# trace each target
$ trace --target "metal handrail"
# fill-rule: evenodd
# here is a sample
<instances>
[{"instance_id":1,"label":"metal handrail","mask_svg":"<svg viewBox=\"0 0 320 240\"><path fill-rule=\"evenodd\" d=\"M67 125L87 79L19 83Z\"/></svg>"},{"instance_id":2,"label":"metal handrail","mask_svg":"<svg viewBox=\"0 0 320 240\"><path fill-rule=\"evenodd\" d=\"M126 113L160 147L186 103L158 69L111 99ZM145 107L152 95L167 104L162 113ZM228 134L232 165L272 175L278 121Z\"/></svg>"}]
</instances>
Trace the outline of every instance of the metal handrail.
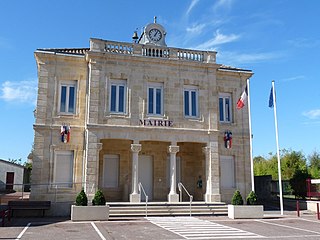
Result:
<instances>
[{"instance_id":1,"label":"metal handrail","mask_svg":"<svg viewBox=\"0 0 320 240\"><path fill-rule=\"evenodd\" d=\"M184 190L187 194L189 196L190 202L190 218L192 214L191 208L193 199L193 196L190 194L189 193L185 187L181 182L178 183L178 187L180 194L180 200L182 203L182 190Z\"/></svg>"},{"instance_id":2,"label":"metal handrail","mask_svg":"<svg viewBox=\"0 0 320 240\"><path fill-rule=\"evenodd\" d=\"M146 218L148 215L147 216L148 207L147 209L148 205L148 195L147 195L141 182L140 181L138 185L140 194L141 194L141 189L144 195L145 195L146 203Z\"/></svg>"}]
</instances>

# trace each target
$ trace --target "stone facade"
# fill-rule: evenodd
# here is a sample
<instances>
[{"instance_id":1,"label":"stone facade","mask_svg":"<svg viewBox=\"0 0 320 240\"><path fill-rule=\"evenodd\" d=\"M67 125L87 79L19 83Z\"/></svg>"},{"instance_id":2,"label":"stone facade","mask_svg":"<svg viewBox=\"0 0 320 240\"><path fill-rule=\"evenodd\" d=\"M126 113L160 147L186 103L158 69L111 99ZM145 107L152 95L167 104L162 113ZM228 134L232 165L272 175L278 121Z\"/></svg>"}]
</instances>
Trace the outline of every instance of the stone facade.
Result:
<instances>
[{"instance_id":1,"label":"stone facade","mask_svg":"<svg viewBox=\"0 0 320 240\"><path fill-rule=\"evenodd\" d=\"M139 201L142 197L139 184L140 180L148 175L139 163L144 155L151 163L150 182L146 184L152 197L151 201L167 201L174 202L179 200L177 185L179 179L196 200L209 202L220 201L229 202L235 189L239 189L245 195L251 190L248 112L247 106L240 110L236 110L236 103L246 84L246 80L252 76L252 71L228 67L216 63L216 52L200 51L174 48L149 44L115 42L96 39L90 39L90 49L38 49L35 53L38 69L39 85L36 115L32 183L36 184L31 193L32 199L46 199L54 201L72 201L83 186L90 200L98 188L103 191L108 201ZM55 179L64 179L57 173L59 152L72 152L71 172L72 186L60 187ZM221 175L220 156L231 156L233 160L234 172L230 173L234 178L234 185L224 189L221 184ZM74 100L75 108L72 113L65 113L61 111L62 84L73 83L76 90ZM161 114L150 114L150 85L161 87ZM231 121L220 122L220 114L219 95L226 92L230 97ZM186 98L185 91L190 87L194 89L197 109L195 116L186 116L185 107ZM124 102L124 108L117 112L112 111L112 94L118 98L120 93L112 92L111 85L124 87ZM67 143L61 141L61 128L64 124L71 127L71 137ZM226 149L224 139L225 131L233 132L232 147ZM108 168L108 158L117 159L112 161L115 173ZM200 175L203 183L201 188L197 184ZM111 185L107 179L113 179Z\"/></svg>"}]
</instances>

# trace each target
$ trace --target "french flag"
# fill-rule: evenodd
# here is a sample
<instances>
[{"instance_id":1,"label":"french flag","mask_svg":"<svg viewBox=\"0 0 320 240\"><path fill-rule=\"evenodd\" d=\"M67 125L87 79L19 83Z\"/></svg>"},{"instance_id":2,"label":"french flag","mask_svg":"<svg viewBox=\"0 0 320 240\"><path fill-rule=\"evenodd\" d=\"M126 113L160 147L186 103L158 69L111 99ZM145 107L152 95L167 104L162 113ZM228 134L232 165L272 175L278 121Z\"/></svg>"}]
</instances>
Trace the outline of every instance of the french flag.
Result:
<instances>
[{"instance_id":1,"label":"french flag","mask_svg":"<svg viewBox=\"0 0 320 240\"><path fill-rule=\"evenodd\" d=\"M237 109L240 109L244 107L246 102L246 101L248 94L247 87L246 85L245 89L241 95L241 96L237 102Z\"/></svg>"}]
</instances>

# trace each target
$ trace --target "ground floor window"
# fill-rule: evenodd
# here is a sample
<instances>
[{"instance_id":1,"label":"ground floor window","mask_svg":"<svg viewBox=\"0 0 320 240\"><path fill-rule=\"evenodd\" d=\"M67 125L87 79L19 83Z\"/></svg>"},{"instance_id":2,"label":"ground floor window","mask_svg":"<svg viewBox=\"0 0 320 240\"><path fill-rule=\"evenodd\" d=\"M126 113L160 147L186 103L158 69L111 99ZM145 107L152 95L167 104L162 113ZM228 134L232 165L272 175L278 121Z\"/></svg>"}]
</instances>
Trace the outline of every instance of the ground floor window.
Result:
<instances>
[{"instance_id":1,"label":"ground floor window","mask_svg":"<svg viewBox=\"0 0 320 240\"><path fill-rule=\"evenodd\" d=\"M54 167L53 182L58 185L56 186L59 187L65 187L70 188L72 187L73 179L73 170L74 156L74 152L72 151L56 151L55 154L54 163Z\"/></svg>"},{"instance_id":2,"label":"ground floor window","mask_svg":"<svg viewBox=\"0 0 320 240\"><path fill-rule=\"evenodd\" d=\"M120 159L119 155L111 154L105 154L103 158L103 187L106 188L117 188L119 184L119 163Z\"/></svg>"},{"instance_id":3,"label":"ground floor window","mask_svg":"<svg viewBox=\"0 0 320 240\"><path fill-rule=\"evenodd\" d=\"M220 168L221 178L220 176L221 182L221 188L226 189L234 188L235 186L235 170L234 157L232 156L220 156Z\"/></svg>"}]
</instances>

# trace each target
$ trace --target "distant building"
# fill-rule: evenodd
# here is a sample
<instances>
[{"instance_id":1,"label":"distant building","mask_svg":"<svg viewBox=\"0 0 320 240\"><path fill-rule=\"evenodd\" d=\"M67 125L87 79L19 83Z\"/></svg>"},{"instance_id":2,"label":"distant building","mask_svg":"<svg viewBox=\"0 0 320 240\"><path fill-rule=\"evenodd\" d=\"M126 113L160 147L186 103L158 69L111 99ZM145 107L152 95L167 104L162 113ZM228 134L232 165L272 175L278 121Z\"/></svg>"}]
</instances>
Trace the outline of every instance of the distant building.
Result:
<instances>
[{"instance_id":1,"label":"distant building","mask_svg":"<svg viewBox=\"0 0 320 240\"><path fill-rule=\"evenodd\" d=\"M252 76L252 71L226 66L216 63L216 52L167 47L165 42L166 32L163 26L155 22L147 25L140 37L135 37L136 43L120 42L90 38L90 48L70 49L39 49L34 52L38 68L38 96L36 114L32 180L31 199L42 199L66 201L74 201L76 195L83 186L90 200L97 189L101 189L106 197L107 201L124 201L139 202L145 197L140 194L138 184L141 182L151 201L179 202L177 183L181 182L197 201L217 202L224 201L229 202L236 188L245 196L251 189L248 113L247 106L240 110L236 110L236 103L246 85L246 80ZM62 191L55 191L56 187Z\"/></svg>"},{"instance_id":2,"label":"distant building","mask_svg":"<svg viewBox=\"0 0 320 240\"><path fill-rule=\"evenodd\" d=\"M27 174L27 170L24 166L4 160L0 159L0 192L2 192L21 191L23 189L23 185L21 184L25 183L24 178L25 174Z\"/></svg>"}]
</instances>

